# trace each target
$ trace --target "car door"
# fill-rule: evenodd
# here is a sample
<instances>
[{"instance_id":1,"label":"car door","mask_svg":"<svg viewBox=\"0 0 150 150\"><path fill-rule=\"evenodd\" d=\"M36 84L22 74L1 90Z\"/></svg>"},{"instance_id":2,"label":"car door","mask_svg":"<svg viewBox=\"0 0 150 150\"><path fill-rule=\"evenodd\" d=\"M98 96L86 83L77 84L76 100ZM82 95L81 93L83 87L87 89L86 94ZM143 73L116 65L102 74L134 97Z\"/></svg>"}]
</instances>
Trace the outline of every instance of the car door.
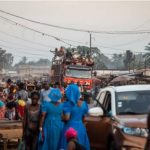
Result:
<instances>
[{"instance_id":1,"label":"car door","mask_svg":"<svg viewBox=\"0 0 150 150\"><path fill-rule=\"evenodd\" d=\"M85 119L85 123L87 130L91 146L92 150L106 150L107 148L107 139L108 135L107 137L109 130L110 132L110 117L109 117L105 115L100 117L101 116L96 117L92 116L87 116ZM112 109L110 108L111 103L110 100L111 102L110 98L111 98L110 92L105 91L101 93L99 98L98 100L106 110L108 109Z\"/></svg>"}]
</instances>

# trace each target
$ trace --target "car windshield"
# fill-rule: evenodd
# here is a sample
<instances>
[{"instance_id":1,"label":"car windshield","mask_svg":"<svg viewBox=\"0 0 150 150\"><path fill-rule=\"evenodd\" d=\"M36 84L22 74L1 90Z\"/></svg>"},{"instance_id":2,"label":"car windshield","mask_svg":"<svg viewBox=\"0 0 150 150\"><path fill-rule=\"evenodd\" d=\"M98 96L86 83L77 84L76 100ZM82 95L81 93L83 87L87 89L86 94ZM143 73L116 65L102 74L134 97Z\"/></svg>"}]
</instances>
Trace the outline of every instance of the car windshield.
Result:
<instances>
[{"instance_id":1,"label":"car windshield","mask_svg":"<svg viewBox=\"0 0 150 150\"><path fill-rule=\"evenodd\" d=\"M150 91L146 90L148 91L144 90L146 91L137 91L121 92L116 92L116 111L118 115L135 114L147 114L150 107Z\"/></svg>"},{"instance_id":2,"label":"car windshield","mask_svg":"<svg viewBox=\"0 0 150 150\"><path fill-rule=\"evenodd\" d=\"M79 70L67 69L66 72L66 76L70 77L83 78L91 78L91 71L89 70Z\"/></svg>"}]
</instances>

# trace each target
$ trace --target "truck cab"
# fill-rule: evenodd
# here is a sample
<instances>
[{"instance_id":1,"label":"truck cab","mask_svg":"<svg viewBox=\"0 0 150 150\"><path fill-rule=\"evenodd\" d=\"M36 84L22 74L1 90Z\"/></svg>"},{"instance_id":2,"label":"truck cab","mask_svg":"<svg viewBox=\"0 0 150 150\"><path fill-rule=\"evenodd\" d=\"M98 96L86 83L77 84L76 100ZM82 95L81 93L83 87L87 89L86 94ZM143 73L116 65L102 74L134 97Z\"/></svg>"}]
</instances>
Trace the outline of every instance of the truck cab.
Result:
<instances>
[{"instance_id":1,"label":"truck cab","mask_svg":"<svg viewBox=\"0 0 150 150\"><path fill-rule=\"evenodd\" d=\"M64 76L64 78L63 79L65 83L69 83L73 82L76 83L80 83L81 86L84 86L82 85L86 86L86 87L89 91L92 87L93 82L92 81L92 68L87 66L74 65L70 65L68 66L67 67L65 71Z\"/></svg>"}]
</instances>

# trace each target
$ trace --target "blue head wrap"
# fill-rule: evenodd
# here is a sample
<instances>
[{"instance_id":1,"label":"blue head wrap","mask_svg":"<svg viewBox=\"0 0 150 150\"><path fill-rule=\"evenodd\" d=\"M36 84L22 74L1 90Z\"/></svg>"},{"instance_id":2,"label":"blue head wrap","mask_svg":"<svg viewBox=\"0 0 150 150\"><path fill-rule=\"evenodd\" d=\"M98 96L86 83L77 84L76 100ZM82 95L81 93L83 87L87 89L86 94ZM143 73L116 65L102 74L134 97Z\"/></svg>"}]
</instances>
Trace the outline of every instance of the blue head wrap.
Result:
<instances>
[{"instance_id":1,"label":"blue head wrap","mask_svg":"<svg viewBox=\"0 0 150 150\"><path fill-rule=\"evenodd\" d=\"M51 100L52 102L56 102L62 98L62 95L59 89L57 88L53 88L50 92L48 96Z\"/></svg>"},{"instance_id":2,"label":"blue head wrap","mask_svg":"<svg viewBox=\"0 0 150 150\"><path fill-rule=\"evenodd\" d=\"M0 99L0 108L4 106L5 105L4 102L3 103Z\"/></svg>"},{"instance_id":3,"label":"blue head wrap","mask_svg":"<svg viewBox=\"0 0 150 150\"><path fill-rule=\"evenodd\" d=\"M66 92L66 96L68 100L74 104L76 104L78 101L80 97L80 92L78 86L74 84L71 84L67 87Z\"/></svg>"}]
</instances>

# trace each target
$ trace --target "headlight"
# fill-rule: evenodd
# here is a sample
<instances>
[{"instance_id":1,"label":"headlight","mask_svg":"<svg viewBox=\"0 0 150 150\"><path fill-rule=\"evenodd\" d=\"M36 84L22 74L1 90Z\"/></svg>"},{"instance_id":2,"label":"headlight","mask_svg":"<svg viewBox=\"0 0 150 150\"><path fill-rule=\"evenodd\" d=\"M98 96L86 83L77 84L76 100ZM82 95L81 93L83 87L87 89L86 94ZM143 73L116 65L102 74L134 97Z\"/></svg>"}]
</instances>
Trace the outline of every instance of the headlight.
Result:
<instances>
[{"instance_id":1,"label":"headlight","mask_svg":"<svg viewBox=\"0 0 150 150\"><path fill-rule=\"evenodd\" d=\"M148 137L148 129L140 128L133 128L127 127L123 127L122 130L125 134L128 134L134 136L147 137Z\"/></svg>"}]
</instances>

